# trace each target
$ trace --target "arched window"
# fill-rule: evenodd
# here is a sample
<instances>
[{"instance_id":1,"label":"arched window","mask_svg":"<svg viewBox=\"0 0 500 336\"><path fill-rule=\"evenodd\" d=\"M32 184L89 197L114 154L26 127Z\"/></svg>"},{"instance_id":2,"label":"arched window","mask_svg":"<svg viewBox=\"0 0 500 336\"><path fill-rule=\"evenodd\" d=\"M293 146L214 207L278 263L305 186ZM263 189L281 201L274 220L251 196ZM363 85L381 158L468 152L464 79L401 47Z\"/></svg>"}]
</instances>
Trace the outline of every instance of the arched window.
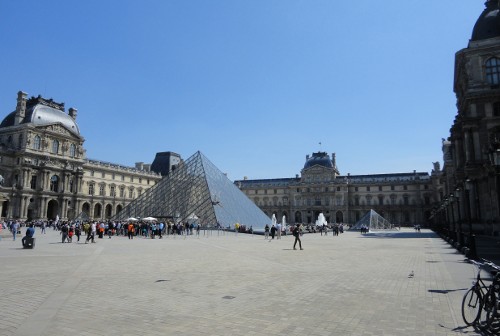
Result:
<instances>
[{"instance_id":1,"label":"arched window","mask_svg":"<svg viewBox=\"0 0 500 336\"><path fill-rule=\"evenodd\" d=\"M59 142L57 140L53 140L52 147L52 152L53 154L57 154L59 150Z\"/></svg>"},{"instance_id":2,"label":"arched window","mask_svg":"<svg viewBox=\"0 0 500 336\"><path fill-rule=\"evenodd\" d=\"M33 145L33 149L38 150L42 149L41 148L41 140L40 136L36 135L34 138Z\"/></svg>"},{"instance_id":3,"label":"arched window","mask_svg":"<svg viewBox=\"0 0 500 336\"><path fill-rule=\"evenodd\" d=\"M496 58L497 57L492 57L486 61L486 77L489 84L494 85L499 85L500 83L500 59Z\"/></svg>"},{"instance_id":4,"label":"arched window","mask_svg":"<svg viewBox=\"0 0 500 336\"><path fill-rule=\"evenodd\" d=\"M69 156L71 157L75 157L76 155L76 146L74 144L70 144L69 151Z\"/></svg>"},{"instance_id":5,"label":"arched window","mask_svg":"<svg viewBox=\"0 0 500 336\"><path fill-rule=\"evenodd\" d=\"M54 192L56 192L58 191L59 177L57 175L53 175L50 180L50 190Z\"/></svg>"}]
</instances>

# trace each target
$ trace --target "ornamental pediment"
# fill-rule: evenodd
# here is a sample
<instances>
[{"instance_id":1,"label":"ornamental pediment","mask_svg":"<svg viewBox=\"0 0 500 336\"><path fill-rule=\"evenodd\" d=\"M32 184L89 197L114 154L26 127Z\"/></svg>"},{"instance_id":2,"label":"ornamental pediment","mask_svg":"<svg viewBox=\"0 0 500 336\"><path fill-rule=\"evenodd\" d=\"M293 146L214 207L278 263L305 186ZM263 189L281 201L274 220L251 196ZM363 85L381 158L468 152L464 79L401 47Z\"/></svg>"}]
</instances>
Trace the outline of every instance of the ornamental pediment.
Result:
<instances>
[{"instance_id":1,"label":"ornamental pediment","mask_svg":"<svg viewBox=\"0 0 500 336\"><path fill-rule=\"evenodd\" d=\"M65 136L74 136L74 134L61 124L59 123L55 123L57 124L47 125L49 126L40 127L40 129L45 131L59 134Z\"/></svg>"}]
</instances>

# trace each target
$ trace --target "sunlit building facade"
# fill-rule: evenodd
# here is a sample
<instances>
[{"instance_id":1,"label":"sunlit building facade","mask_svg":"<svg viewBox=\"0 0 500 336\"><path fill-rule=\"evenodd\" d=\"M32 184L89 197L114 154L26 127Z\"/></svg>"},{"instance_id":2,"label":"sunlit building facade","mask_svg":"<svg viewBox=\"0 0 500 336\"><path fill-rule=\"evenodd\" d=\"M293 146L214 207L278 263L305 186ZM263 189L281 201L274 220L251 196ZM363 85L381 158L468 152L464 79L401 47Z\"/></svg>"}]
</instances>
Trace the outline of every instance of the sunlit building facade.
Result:
<instances>
[{"instance_id":1,"label":"sunlit building facade","mask_svg":"<svg viewBox=\"0 0 500 336\"><path fill-rule=\"evenodd\" d=\"M315 222L321 212L329 223L341 223L354 224L372 209L395 225L405 225L426 224L434 202L440 197L437 193L439 180L439 164L436 163L432 174L425 172L394 173L366 175L340 175L336 162L335 154L330 155L324 152L317 152L306 156L306 161L299 175L293 178L286 178L251 180L247 179L235 181L236 185L257 205L269 216L275 215L280 222L284 216L287 223L298 223L311 224Z\"/></svg>"},{"instance_id":2,"label":"sunlit building facade","mask_svg":"<svg viewBox=\"0 0 500 336\"><path fill-rule=\"evenodd\" d=\"M70 107L67 113L63 104L40 96L28 98L26 93L19 91L17 99L17 105L14 111L8 114L0 124L0 202L2 219L15 219L26 220L58 218L62 220L72 219L82 216L92 219L104 219L109 218L120 212L126 205L160 180L161 174L150 171L150 164L138 163L133 168L102 161L88 159L84 147L84 140L77 123L77 110Z\"/></svg>"},{"instance_id":3,"label":"sunlit building facade","mask_svg":"<svg viewBox=\"0 0 500 336\"><path fill-rule=\"evenodd\" d=\"M467 47L457 52L455 58L454 92L457 98L457 114L450 129L450 136L443 141L444 164L442 174L442 180L445 186L440 203L436 205L433 217L452 238L462 244L471 245L467 241L471 233L487 236L500 236L500 7L499 2L490 0L485 3L486 7L477 20Z\"/></svg>"}]
</instances>

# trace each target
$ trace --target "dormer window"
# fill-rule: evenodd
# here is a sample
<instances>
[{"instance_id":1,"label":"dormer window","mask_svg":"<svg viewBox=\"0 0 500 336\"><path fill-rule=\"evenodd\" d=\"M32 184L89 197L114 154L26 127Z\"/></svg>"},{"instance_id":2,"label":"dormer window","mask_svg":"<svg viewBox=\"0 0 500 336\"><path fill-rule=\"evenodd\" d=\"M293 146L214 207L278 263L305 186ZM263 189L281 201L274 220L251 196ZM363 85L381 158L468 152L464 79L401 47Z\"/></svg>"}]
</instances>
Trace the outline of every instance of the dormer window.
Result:
<instances>
[{"instance_id":1,"label":"dormer window","mask_svg":"<svg viewBox=\"0 0 500 336\"><path fill-rule=\"evenodd\" d=\"M492 57L486 61L486 78L489 84L491 85L495 85L495 86L500 84L500 59L495 57Z\"/></svg>"}]
</instances>

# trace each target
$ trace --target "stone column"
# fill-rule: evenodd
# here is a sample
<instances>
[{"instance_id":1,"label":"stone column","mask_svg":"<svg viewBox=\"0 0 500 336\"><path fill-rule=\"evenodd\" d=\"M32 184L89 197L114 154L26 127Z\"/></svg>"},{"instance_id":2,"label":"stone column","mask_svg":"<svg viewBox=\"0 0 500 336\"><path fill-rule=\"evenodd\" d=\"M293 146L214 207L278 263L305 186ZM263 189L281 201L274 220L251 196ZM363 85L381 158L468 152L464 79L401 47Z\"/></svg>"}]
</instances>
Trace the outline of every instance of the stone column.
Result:
<instances>
[{"instance_id":1,"label":"stone column","mask_svg":"<svg viewBox=\"0 0 500 336\"><path fill-rule=\"evenodd\" d=\"M47 219L47 197L42 197L40 201L41 202L40 206L41 214L40 212L40 217L43 219Z\"/></svg>"},{"instance_id":2,"label":"stone column","mask_svg":"<svg viewBox=\"0 0 500 336\"><path fill-rule=\"evenodd\" d=\"M65 198L62 199L61 210L61 219L63 220L67 220L67 204L68 200Z\"/></svg>"},{"instance_id":3,"label":"stone column","mask_svg":"<svg viewBox=\"0 0 500 336\"><path fill-rule=\"evenodd\" d=\"M21 211L20 215L21 219L25 219L27 218L27 214L28 204L29 201L27 196L22 196L21 201L21 205L20 207Z\"/></svg>"}]
</instances>

